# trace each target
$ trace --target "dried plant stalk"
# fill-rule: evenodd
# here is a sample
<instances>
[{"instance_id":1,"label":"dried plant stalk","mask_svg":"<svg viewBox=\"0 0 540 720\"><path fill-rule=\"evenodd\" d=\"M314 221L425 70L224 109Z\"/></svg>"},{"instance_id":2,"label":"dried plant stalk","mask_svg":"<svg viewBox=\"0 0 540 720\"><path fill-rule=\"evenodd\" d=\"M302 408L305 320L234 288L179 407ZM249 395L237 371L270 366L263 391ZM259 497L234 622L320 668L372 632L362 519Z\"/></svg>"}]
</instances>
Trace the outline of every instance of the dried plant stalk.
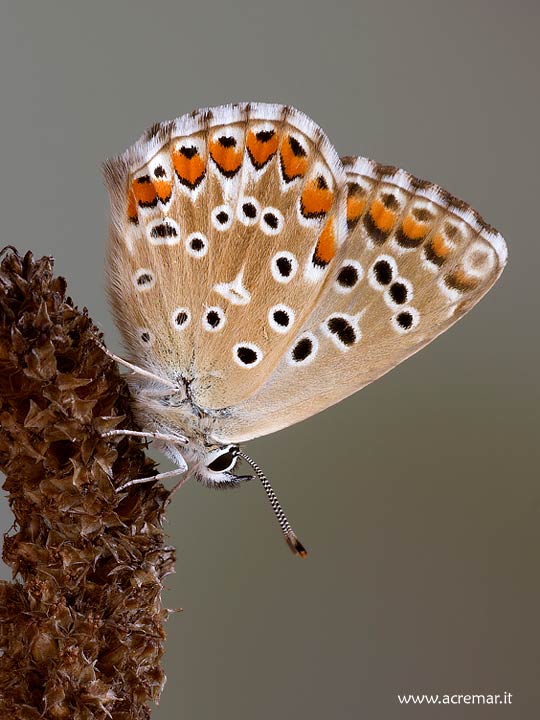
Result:
<instances>
[{"instance_id":1,"label":"dried plant stalk","mask_svg":"<svg viewBox=\"0 0 540 720\"><path fill-rule=\"evenodd\" d=\"M99 333L85 312L79 311L65 295L66 281L52 274L52 258L34 260L30 252L23 259L15 252L6 255L0 264L0 469L7 475L4 486L16 520L11 532L5 536L3 558L13 570L15 581L0 583L0 717L20 720L56 719L85 720L107 718L121 720L150 718L149 701L158 701L165 680L160 661L163 652L165 611L160 604L163 578L174 569L174 550L165 545L161 523L168 494L161 485L141 485L117 496L114 487L131 478L152 474L154 467L136 440L125 438L117 442L101 439L100 433L118 426L133 427L126 386L117 369L92 339Z\"/></svg>"}]
</instances>

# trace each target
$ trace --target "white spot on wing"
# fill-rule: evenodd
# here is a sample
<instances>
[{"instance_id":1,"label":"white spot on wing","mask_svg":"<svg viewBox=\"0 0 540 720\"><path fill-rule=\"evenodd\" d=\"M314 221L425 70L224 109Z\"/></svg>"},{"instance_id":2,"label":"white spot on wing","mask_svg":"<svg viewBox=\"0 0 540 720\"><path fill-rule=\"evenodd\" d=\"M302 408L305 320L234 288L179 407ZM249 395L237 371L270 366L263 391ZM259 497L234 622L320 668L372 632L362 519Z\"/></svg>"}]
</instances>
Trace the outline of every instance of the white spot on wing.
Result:
<instances>
[{"instance_id":1,"label":"white spot on wing","mask_svg":"<svg viewBox=\"0 0 540 720\"><path fill-rule=\"evenodd\" d=\"M445 281L445 277L440 277L437 284L442 293L448 298L451 303L457 302L462 296L460 292L456 289L448 286Z\"/></svg>"},{"instance_id":2,"label":"white spot on wing","mask_svg":"<svg viewBox=\"0 0 540 720\"><path fill-rule=\"evenodd\" d=\"M368 281L371 286L372 287L377 290L384 290L387 286L378 282L374 269L375 265L380 261L387 262L390 266L392 274L392 278L389 282L393 282L398 273L397 263L391 255L384 254L377 257L373 262L368 272Z\"/></svg>"},{"instance_id":3,"label":"white spot on wing","mask_svg":"<svg viewBox=\"0 0 540 720\"><path fill-rule=\"evenodd\" d=\"M318 241L313 246L304 267L304 278L307 282L312 283L321 282L328 271L330 264L323 266L317 265L312 261L317 247Z\"/></svg>"},{"instance_id":4,"label":"white spot on wing","mask_svg":"<svg viewBox=\"0 0 540 720\"><path fill-rule=\"evenodd\" d=\"M150 173L152 181L156 179L170 180L172 176L171 164L169 152L163 151L153 157L149 162Z\"/></svg>"},{"instance_id":5,"label":"white spot on wing","mask_svg":"<svg viewBox=\"0 0 540 720\"><path fill-rule=\"evenodd\" d=\"M172 171L169 151L162 151L152 158L149 163L150 176L155 187L161 204L166 205L169 203L172 196ZM167 188L170 187L170 190L167 197Z\"/></svg>"},{"instance_id":6,"label":"white spot on wing","mask_svg":"<svg viewBox=\"0 0 540 720\"><path fill-rule=\"evenodd\" d=\"M213 289L228 301L235 305L248 305L251 299L251 295L247 289L243 286L243 280L244 268L243 268L232 282L217 283Z\"/></svg>"},{"instance_id":7,"label":"white spot on wing","mask_svg":"<svg viewBox=\"0 0 540 720\"><path fill-rule=\"evenodd\" d=\"M146 227L146 233L148 241L153 245L176 245L180 240L180 230L178 224L171 218L166 216L161 218L158 218L148 223Z\"/></svg>"},{"instance_id":8,"label":"white spot on wing","mask_svg":"<svg viewBox=\"0 0 540 720\"><path fill-rule=\"evenodd\" d=\"M491 246L479 242L475 242L467 249L463 258L463 266L466 274L478 278L482 278L486 275L493 269L495 262L495 252Z\"/></svg>"},{"instance_id":9,"label":"white spot on wing","mask_svg":"<svg viewBox=\"0 0 540 720\"><path fill-rule=\"evenodd\" d=\"M148 328L138 328L137 331L139 340L142 345L147 347L152 345L154 341L154 336Z\"/></svg>"},{"instance_id":10,"label":"white spot on wing","mask_svg":"<svg viewBox=\"0 0 540 720\"><path fill-rule=\"evenodd\" d=\"M256 198L249 196L245 196L240 199L237 208L237 217L241 223L247 226L255 225L259 222L261 209L260 210L260 205Z\"/></svg>"},{"instance_id":11,"label":"white spot on wing","mask_svg":"<svg viewBox=\"0 0 540 720\"><path fill-rule=\"evenodd\" d=\"M146 268L140 268L134 273L133 278L133 282L137 290L143 292L151 289L155 285L156 279L154 273L150 270Z\"/></svg>"},{"instance_id":12,"label":"white spot on wing","mask_svg":"<svg viewBox=\"0 0 540 720\"><path fill-rule=\"evenodd\" d=\"M271 258L271 270L273 278L278 282L285 284L291 281L297 273L298 267L298 262L295 256L291 253L287 251L279 251ZM281 260L286 261L290 264L290 270L289 274L282 274L279 261ZM283 264L288 265L285 261Z\"/></svg>"},{"instance_id":13,"label":"white spot on wing","mask_svg":"<svg viewBox=\"0 0 540 720\"><path fill-rule=\"evenodd\" d=\"M352 346L357 344L361 340L362 334L359 324L360 319L363 314L363 310L355 315L352 315L344 313L334 313L330 315L321 323L320 328L324 335L329 338L338 349L344 352L348 351ZM343 342L336 333L332 332L328 326L328 323L333 319L337 319L339 318L345 320L353 329L355 337L354 341L352 345L348 345Z\"/></svg>"},{"instance_id":14,"label":"white spot on wing","mask_svg":"<svg viewBox=\"0 0 540 720\"><path fill-rule=\"evenodd\" d=\"M178 307L172 312L171 317L171 323L175 330L181 331L185 329L189 324L191 319L191 314L189 308L185 307Z\"/></svg>"},{"instance_id":15,"label":"white spot on wing","mask_svg":"<svg viewBox=\"0 0 540 720\"><path fill-rule=\"evenodd\" d=\"M364 275L364 271L361 264L357 261L352 259L345 259L342 263L338 271L333 287L334 291L340 294L349 294L355 289L362 279ZM351 286L343 285L338 280L339 275L343 269L350 266L356 270L357 275L357 279Z\"/></svg>"},{"instance_id":16,"label":"white spot on wing","mask_svg":"<svg viewBox=\"0 0 540 720\"><path fill-rule=\"evenodd\" d=\"M308 331L297 337L287 355L287 363L292 366L305 366L310 364L316 357L319 347L319 342L317 336L313 333ZM311 345L311 349L308 355L302 359L295 359L294 354L295 348L304 340L310 341Z\"/></svg>"},{"instance_id":17,"label":"white spot on wing","mask_svg":"<svg viewBox=\"0 0 540 720\"><path fill-rule=\"evenodd\" d=\"M185 246L186 250L192 257L199 258L205 256L208 251L208 241L205 235L200 232L193 232L185 239ZM202 243L202 248L197 246L201 243L196 242L200 240Z\"/></svg>"},{"instance_id":18,"label":"white spot on wing","mask_svg":"<svg viewBox=\"0 0 540 720\"><path fill-rule=\"evenodd\" d=\"M392 318L392 324L393 328L397 333L402 335L415 330L419 323L420 319L420 314L414 307L404 307L397 312ZM411 323L410 327L405 327L397 320L403 315L410 315Z\"/></svg>"},{"instance_id":19,"label":"white spot on wing","mask_svg":"<svg viewBox=\"0 0 540 720\"><path fill-rule=\"evenodd\" d=\"M283 304L278 304L270 308L268 312L268 321L272 330L278 333L283 334L288 333L295 321L295 314L292 308ZM285 324L279 322L282 318L282 314L286 315ZM275 316L277 313L277 320Z\"/></svg>"},{"instance_id":20,"label":"white spot on wing","mask_svg":"<svg viewBox=\"0 0 540 720\"><path fill-rule=\"evenodd\" d=\"M211 213L211 218L212 224L218 231L225 231L231 228L233 220L233 213L231 207L225 204L214 208Z\"/></svg>"},{"instance_id":21,"label":"white spot on wing","mask_svg":"<svg viewBox=\"0 0 540 720\"><path fill-rule=\"evenodd\" d=\"M260 218L260 227L265 234L272 236L279 234L283 230L284 220L282 213L277 208L268 206L263 209Z\"/></svg>"},{"instance_id":22,"label":"white spot on wing","mask_svg":"<svg viewBox=\"0 0 540 720\"><path fill-rule=\"evenodd\" d=\"M261 361L263 357L263 352L258 346L253 343L247 342L242 342L234 345L232 350L234 361L243 368L252 368L258 365ZM250 351L256 355L256 357L248 362L241 360L242 352L244 350Z\"/></svg>"},{"instance_id":23,"label":"white spot on wing","mask_svg":"<svg viewBox=\"0 0 540 720\"><path fill-rule=\"evenodd\" d=\"M203 315L202 322L203 327L206 331L211 332L218 332L223 329L226 321L226 317L224 312L222 308L218 306L210 306L212 307L207 307ZM209 321L208 317L210 313L215 313L218 317L218 322L213 324Z\"/></svg>"},{"instance_id":24,"label":"white spot on wing","mask_svg":"<svg viewBox=\"0 0 540 720\"><path fill-rule=\"evenodd\" d=\"M401 307L412 300L414 295L413 286L408 280L400 276L397 276L389 283L383 297L386 304L392 309L400 308ZM403 285L406 289L406 295L404 301L400 303L395 302L391 294L392 286L396 283Z\"/></svg>"}]
</instances>

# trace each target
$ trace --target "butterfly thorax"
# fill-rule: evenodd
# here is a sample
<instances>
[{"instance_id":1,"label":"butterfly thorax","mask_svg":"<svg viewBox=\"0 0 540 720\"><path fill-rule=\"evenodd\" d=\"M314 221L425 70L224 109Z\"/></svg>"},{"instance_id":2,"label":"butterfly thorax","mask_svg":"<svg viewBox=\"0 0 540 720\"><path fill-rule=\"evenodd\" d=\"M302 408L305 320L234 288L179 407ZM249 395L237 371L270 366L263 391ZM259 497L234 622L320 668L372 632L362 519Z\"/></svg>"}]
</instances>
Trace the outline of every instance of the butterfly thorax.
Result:
<instances>
[{"instance_id":1,"label":"butterfly thorax","mask_svg":"<svg viewBox=\"0 0 540 720\"><path fill-rule=\"evenodd\" d=\"M187 466L187 471L202 481L210 484L206 469L214 454L228 446L216 439L213 433L216 421L225 411L210 410L199 407L190 396L188 383L180 379L177 390L149 381L138 379L136 383L130 382L132 399L132 406L137 424L145 431L155 432L178 437L178 443L161 441L156 442L157 447L179 467Z\"/></svg>"}]
</instances>

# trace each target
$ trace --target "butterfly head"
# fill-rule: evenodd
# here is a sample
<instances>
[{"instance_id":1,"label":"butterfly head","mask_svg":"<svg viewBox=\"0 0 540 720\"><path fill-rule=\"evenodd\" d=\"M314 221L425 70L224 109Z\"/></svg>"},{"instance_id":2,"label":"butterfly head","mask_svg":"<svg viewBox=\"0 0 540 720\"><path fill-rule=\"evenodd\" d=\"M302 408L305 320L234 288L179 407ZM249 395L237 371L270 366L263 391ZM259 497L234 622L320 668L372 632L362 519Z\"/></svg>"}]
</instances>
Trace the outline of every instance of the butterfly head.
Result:
<instances>
[{"instance_id":1,"label":"butterfly head","mask_svg":"<svg viewBox=\"0 0 540 720\"><path fill-rule=\"evenodd\" d=\"M240 450L238 446L231 444L226 445L218 445L206 447L200 455L194 474L198 481L205 485L218 488L227 487L233 487L241 482L253 479L251 475L236 475L233 471L238 462Z\"/></svg>"}]
</instances>

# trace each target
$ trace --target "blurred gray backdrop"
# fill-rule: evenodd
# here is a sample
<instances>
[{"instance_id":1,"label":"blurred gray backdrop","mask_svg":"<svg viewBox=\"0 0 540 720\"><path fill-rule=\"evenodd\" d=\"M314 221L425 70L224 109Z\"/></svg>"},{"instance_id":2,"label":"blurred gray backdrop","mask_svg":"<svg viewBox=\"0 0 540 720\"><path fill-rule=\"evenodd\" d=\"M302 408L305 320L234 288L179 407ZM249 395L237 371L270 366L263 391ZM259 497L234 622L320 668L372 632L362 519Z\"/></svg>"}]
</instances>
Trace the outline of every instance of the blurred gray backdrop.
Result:
<instances>
[{"instance_id":1,"label":"blurred gray backdrop","mask_svg":"<svg viewBox=\"0 0 540 720\"><path fill-rule=\"evenodd\" d=\"M0 175L1 243L56 256L56 270L67 277L72 295L104 329L109 347L121 350L105 301L103 270L108 207L99 164L134 141L148 125L204 106L243 99L290 103L312 116L327 132L341 154L363 154L437 182L472 203L509 240L510 262L499 284L472 313L432 345L359 394L300 425L252 443L248 449L270 476L310 556L302 562L289 555L260 487L255 483L230 493L214 493L196 485L184 488L169 511L167 530L178 551L177 575L169 577L164 603L185 610L168 621L167 686L154 719L219 720L453 718L535 718L539 717L540 491L538 480L539 255L539 4L533 0L428 2L291 0L36 2L3 0L0 12ZM513 692L512 706L405 707L398 704L397 692L473 693ZM6 531L12 522L4 497L0 527Z\"/></svg>"}]
</instances>

